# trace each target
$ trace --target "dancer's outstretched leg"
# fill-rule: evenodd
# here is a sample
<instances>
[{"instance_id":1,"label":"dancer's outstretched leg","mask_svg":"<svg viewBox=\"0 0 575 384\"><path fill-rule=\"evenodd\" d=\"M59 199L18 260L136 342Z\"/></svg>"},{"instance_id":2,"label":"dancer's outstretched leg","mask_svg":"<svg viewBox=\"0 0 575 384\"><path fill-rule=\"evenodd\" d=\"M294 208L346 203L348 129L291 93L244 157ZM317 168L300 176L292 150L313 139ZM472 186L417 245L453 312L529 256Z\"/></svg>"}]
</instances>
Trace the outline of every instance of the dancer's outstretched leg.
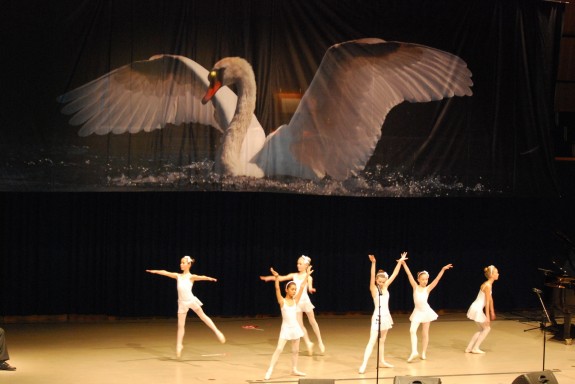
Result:
<instances>
[{"instance_id":1,"label":"dancer's outstretched leg","mask_svg":"<svg viewBox=\"0 0 575 384\"><path fill-rule=\"evenodd\" d=\"M271 377L273 370L278 359L284 348L287 341L287 340L279 338L277 346L276 349L273 354L271 360L270 365L267 371L265 376L265 380L269 380Z\"/></svg>"},{"instance_id":2,"label":"dancer's outstretched leg","mask_svg":"<svg viewBox=\"0 0 575 384\"><path fill-rule=\"evenodd\" d=\"M361 374L365 373L366 367L369 359L371 355L372 351L377 339L377 330L371 330L369 340L364 352L363 362L359 369L359 373Z\"/></svg>"},{"instance_id":3,"label":"dancer's outstretched leg","mask_svg":"<svg viewBox=\"0 0 575 384\"><path fill-rule=\"evenodd\" d=\"M410 327L411 349L412 350L407 362L412 362L413 360L419 356L417 350L418 343L417 332L418 328L420 324L419 322L412 321Z\"/></svg>"},{"instance_id":4,"label":"dancer's outstretched leg","mask_svg":"<svg viewBox=\"0 0 575 384\"><path fill-rule=\"evenodd\" d=\"M317 339L319 346L320 351L322 354L325 353L325 348L324 344L322 340L320 329L318 324L315 318L315 315L313 311L309 311L311 312L306 312L309 322L313 329Z\"/></svg>"},{"instance_id":5,"label":"dancer's outstretched leg","mask_svg":"<svg viewBox=\"0 0 575 384\"><path fill-rule=\"evenodd\" d=\"M183 340L185 333L185 326L187 313L178 313L177 337L176 348L176 355L178 359L179 357L180 359L183 348Z\"/></svg>"},{"instance_id":6,"label":"dancer's outstretched leg","mask_svg":"<svg viewBox=\"0 0 575 384\"><path fill-rule=\"evenodd\" d=\"M206 315L201 307L194 309L194 311L198 316L216 335L218 339L221 343L225 343L226 339L222 332L218 329L211 319Z\"/></svg>"},{"instance_id":7,"label":"dancer's outstretched leg","mask_svg":"<svg viewBox=\"0 0 575 384\"><path fill-rule=\"evenodd\" d=\"M426 358L426 354L429 341L429 334L430 322L425 322L427 323L422 323L422 350L421 359L425 360Z\"/></svg>"},{"instance_id":8,"label":"dancer's outstretched leg","mask_svg":"<svg viewBox=\"0 0 575 384\"><path fill-rule=\"evenodd\" d=\"M304 334L303 336L308 352L309 356L313 355L313 345L314 345L309 338L309 336L306 328L304 325L303 316L303 312L297 312L297 320Z\"/></svg>"}]
</instances>

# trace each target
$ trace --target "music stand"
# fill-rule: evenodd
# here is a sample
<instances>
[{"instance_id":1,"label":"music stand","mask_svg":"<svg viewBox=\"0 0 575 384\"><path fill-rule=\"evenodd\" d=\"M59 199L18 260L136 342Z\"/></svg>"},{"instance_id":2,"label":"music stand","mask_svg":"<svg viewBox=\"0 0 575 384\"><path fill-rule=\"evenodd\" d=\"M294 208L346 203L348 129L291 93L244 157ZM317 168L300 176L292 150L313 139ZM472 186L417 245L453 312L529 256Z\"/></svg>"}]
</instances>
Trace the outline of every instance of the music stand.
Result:
<instances>
[{"instance_id":1,"label":"music stand","mask_svg":"<svg viewBox=\"0 0 575 384\"><path fill-rule=\"evenodd\" d=\"M546 331L547 327L547 323L551 323L550 317L541 295L542 291L536 288L532 288L532 290L537 296L539 300L543 310L542 314L542 318L539 326L524 330L524 332L530 331L536 329L543 329L543 344L542 365L542 370L545 371L546 347L546 342L547 336Z\"/></svg>"}]
</instances>

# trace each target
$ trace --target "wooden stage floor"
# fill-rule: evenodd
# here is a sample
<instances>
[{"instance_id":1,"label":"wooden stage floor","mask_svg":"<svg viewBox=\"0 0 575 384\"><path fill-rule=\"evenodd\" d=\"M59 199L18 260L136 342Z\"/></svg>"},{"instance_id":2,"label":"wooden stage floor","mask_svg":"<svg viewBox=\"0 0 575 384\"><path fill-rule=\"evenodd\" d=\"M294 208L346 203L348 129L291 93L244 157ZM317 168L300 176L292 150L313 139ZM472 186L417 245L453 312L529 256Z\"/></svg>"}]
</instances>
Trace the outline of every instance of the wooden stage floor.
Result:
<instances>
[{"instance_id":1,"label":"wooden stage floor","mask_svg":"<svg viewBox=\"0 0 575 384\"><path fill-rule=\"evenodd\" d=\"M262 382L277 341L281 319L276 317L262 318L213 318L226 337L226 344L220 344L212 332L194 315L189 313L182 357L175 359L176 319L124 320L93 322L27 323L2 324L6 331L11 364L18 368L15 372L0 371L0 383L15 384L111 384L251 383ZM492 325L492 330L483 345L484 356L463 352L476 326L462 314L440 314L439 320L432 322L427 360L406 363L410 350L408 315L394 315L395 324L386 341L386 359L396 367L375 369L376 353L374 349L367 371L362 375L357 373L369 334L370 317L363 315L317 315L326 347L325 355L300 353L299 369L307 374L307 378L335 379L335 383L393 383L394 376L426 376L439 377L443 384L510 384L523 373L541 371L543 367L552 370L559 384L575 383L575 347L553 339L547 332L546 343L538 324L524 317L502 314ZM298 383L299 378L290 375L289 342L268 383Z\"/></svg>"}]
</instances>

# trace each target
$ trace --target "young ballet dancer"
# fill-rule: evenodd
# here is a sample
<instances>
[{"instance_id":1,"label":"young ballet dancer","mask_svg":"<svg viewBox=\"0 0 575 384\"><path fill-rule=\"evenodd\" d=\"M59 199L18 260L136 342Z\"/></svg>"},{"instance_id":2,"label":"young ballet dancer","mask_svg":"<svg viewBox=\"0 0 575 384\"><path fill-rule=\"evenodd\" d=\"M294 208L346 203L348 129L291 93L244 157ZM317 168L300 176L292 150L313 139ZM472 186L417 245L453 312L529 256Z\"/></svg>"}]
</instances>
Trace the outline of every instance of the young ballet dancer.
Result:
<instances>
[{"instance_id":1,"label":"young ballet dancer","mask_svg":"<svg viewBox=\"0 0 575 384\"><path fill-rule=\"evenodd\" d=\"M301 376L305 376L305 373L301 372L297 369L297 364L299 352L299 343L300 339L303 335L303 331L297 319L297 306L305 290L308 279L312 272L310 265L306 269L304 278L300 289L297 289L295 281L290 281L286 284L285 289L286 297L282 297L279 284L281 277L273 268L269 268L275 280L275 290L277 301L280 307L282 315L282 323L277 346L274 352L268 369L265 375L265 380L269 380L272 374L274 367L288 340L292 341L292 375Z\"/></svg>"},{"instance_id":2,"label":"young ballet dancer","mask_svg":"<svg viewBox=\"0 0 575 384\"><path fill-rule=\"evenodd\" d=\"M388 288L397 276L401 267L401 262L407 259L407 252L403 252L394 269L391 276L382 270L378 270L376 275L376 259L374 255L368 255L371 262L370 283L369 289L374 303L374 310L371 321L371 328L370 337L364 352L363 362L359 370L360 375L366 372L366 366L378 337L380 337L379 348L379 367L393 368L393 365L385 361L384 354L384 345L388 330L392 328L393 322L389 309L389 293Z\"/></svg>"},{"instance_id":3,"label":"young ballet dancer","mask_svg":"<svg viewBox=\"0 0 575 384\"><path fill-rule=\"evenodd\" d=\"M294 281L298 290L299 291L303 281L307 278L307 290L302 291L302 296L298 304L297 317L299 323L304 333L303 337L306 344L307 349L310 356L313 354L313 348L314 344L310 339L306 327L304 326L303 313L307 315L309 322L313 329L316 336L320 351L323 355L325 351L325 347L323 343L320 330L314 314L314 305L312 304L308 293L315 293L315 289L313 286L313 280L310 276L306 278L306 269L311 265L311 258L305 255L303 255L298 258L297 265L298 272L291 273L287 275L279 277L280 282L287 281ZM260 279L267 282L275 280L274 276L260 276Z\"/></svg>"},{"instance_id":4,"label":"young ballet dancer","mask_svg":"<svg viewBox=\"0 0 575 384\"><path fill-rule=\"evenodd\" d=\"M490 321L496 318L494 310L494 306L492 296L492 285L499 277L498 269L492 265L484 268L484 274L487 279L480 287L480 289L476 299L471 305L467 313L467 317L475 322L478 328L478 330L472 337L465 351L467 353L481 354L486 353L479 348L481 344L491 330Z\"/></svg>"},{"instance_id":5,"label":"young ballet dancer","mask_svg":"<svg viewBox=\"0 0 575 384\"><path fill-rule=\"evenodd\" d=\"M417 346L418 346L417 331L421 323L422 327L422 348L421 359L426 360L426 353L429 340L429 332L430 322L435 320L439 317L427 302L429 294L435 287L443 275L445 271L452 268L452 264L445 265L438 274L436 278L428 286L429 274L426 270L417 273L417 283L414 279L405 261L401 262L408 276L409 281L413 289L414 310L409 318L411 322L410 328L411 346L412 350L407 362L411 362L419 356Z\"/></svg>"},{"instance_id":6,"label":"young ballet dancer","mask_svg":"<svg viewBox=\"0 0 575 384\"><path fill-rule=\"evenodd\" d=\"M225 343L226 340L223 334L216 326L210 318L206 315L201 307L203 304L192 292L192 288L195 281L208 281L217 282L215 278L202 275L191 274L190 269L196 260L189 256L185 256L181 259L180 266L182 273L170 272L163 270L146 270L146 272L166 276L177 280L178 302L178 320L176 350L176 356L180 359L183 348L183 340L185 332L185 326L187 313L191 308L205 324L214 332L221 343Z\"/></svg>"}]
</instances>

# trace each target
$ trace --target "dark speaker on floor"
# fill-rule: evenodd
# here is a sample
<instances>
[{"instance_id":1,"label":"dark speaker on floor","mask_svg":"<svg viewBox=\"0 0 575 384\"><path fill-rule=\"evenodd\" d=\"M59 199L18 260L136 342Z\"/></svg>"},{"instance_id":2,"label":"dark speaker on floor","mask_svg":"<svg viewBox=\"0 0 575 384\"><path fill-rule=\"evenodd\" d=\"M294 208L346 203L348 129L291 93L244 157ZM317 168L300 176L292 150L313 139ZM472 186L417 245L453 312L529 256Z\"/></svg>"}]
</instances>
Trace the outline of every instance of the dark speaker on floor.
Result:
<instances>
[{"instance_id":1,"label":"dark speaker on floor","mask_svg":"<svg viewBox=\"0 0 575 384\"><path fill-rule=\"evenodd\" d=\"M553 372L547 370L545 371L533 372L524 374L517 377L511 384L559 384L554 375Z\"/></svg>"},{"instance_id":2,"label":"dark speaker on floor","mask_svg":"<svg viewBox=\"0 0 575 384\"><path fill-rule=\"evenodd\" d=\"M439 378L434 377L412 376L396 376L394 379L393 384L441 384L441 379Z\"/></svg>"},{"instance_id":3,"label":"dark speaker on floor","mask_svg":"<svg viewBox=\"0 0 575 384\"><path fill-rule=\"evenodd\" d=\"M306 378L304 379L299 379L298 383L301 384L334 384L336 380L332 379L320 379Z\"/></svg>"}]
</instances>

